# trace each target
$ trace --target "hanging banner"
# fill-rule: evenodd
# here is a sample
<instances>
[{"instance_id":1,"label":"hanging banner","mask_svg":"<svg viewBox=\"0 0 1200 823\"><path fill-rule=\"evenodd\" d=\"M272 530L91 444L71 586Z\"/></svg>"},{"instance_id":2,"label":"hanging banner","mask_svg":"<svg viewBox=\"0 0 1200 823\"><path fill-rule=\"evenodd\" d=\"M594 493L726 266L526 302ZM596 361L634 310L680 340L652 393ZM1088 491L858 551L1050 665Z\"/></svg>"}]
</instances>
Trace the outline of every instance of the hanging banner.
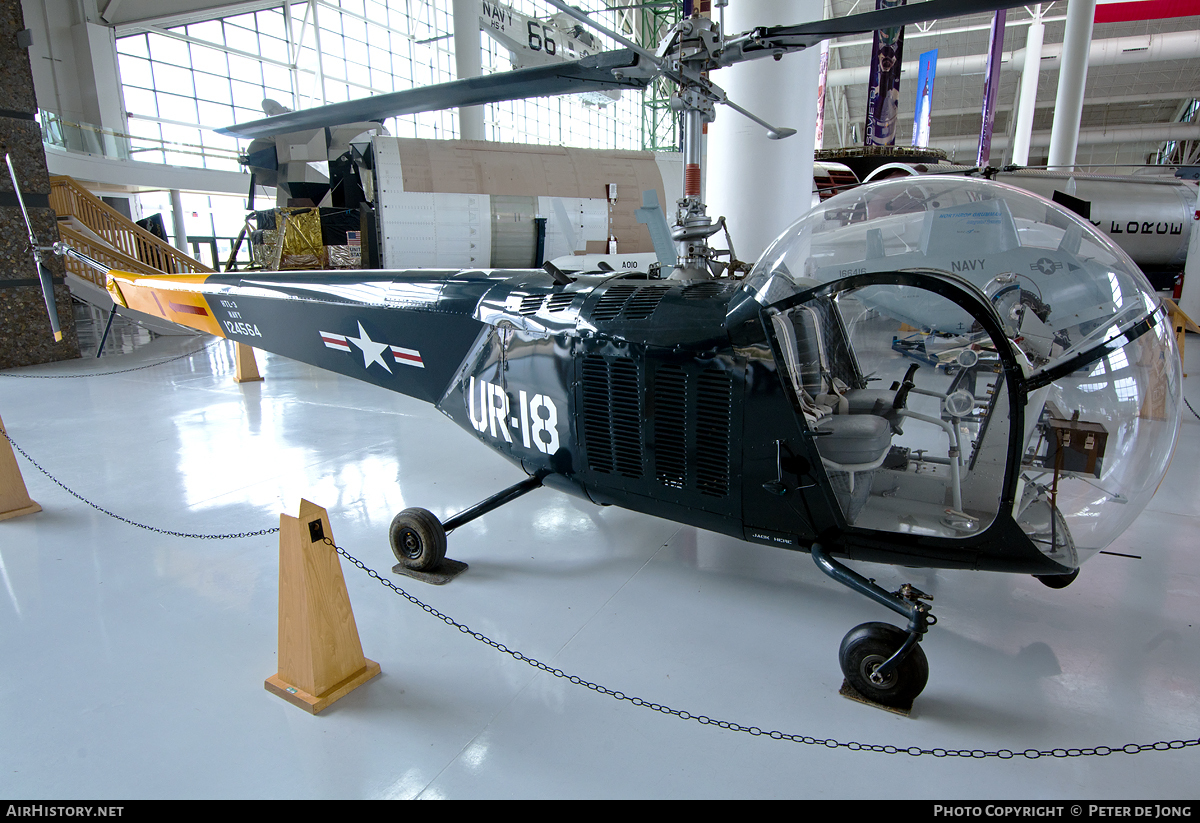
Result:
<instances>
[{"instance_id":1,"label":"hanging banner","mask_svg":"<svg viewBox=\"0 0 1200 823\"><path fill-rule=\"evenodd\" d=\"M1133 0L1129 3L1118 0L1100 0L1095 8L1094 23L1128 22L1165 19L1196 15L1200 14L1200 0Z\"/></svg>"},{"instance_id":2,"label":"hanging banner","mask_svg":"<svg viewBox=\"0 0 1200 823\"><path fill-rule=\"evenodd\" d=\"M936 71L936 66L938 50L934 49L920 55L917 87L918 93L916 101L912 141L914 147L928 147L929 142L932 107L932 100Z\"/></svg>"},{"instance_id":3,"label":"hanging banner","mask_svg":"<svg viewBox=\"0 0 1200 823\"><path fill-rule=\"evenodd\" d=\"M896 136L900 77L902 58L903 26L876 31L874 35L864 143L868 146L894 146ZM906 0L876 0L876 10L906 5Z\"/></svg>"},{"instance_id":4,"label":"hanging banner","mask_svg":"<svg viewBox=\"0 0 1200 823\"><path fill-rule=\"evenodd\" d=\"M989 164L996 103L998 97L1006 17L1006 10L1000 10L995 13L991 31L986 73L986 82L983 102L981 131L976 163L977 167L984 167Z\"/></svg>"},{"instance_id":5,"label":"hanging banner","mask_svg":"<svg viewBox=\"0 0 1200 823\"><path fill-rule=\"evenodd\" d=\"M817 106L814 148L819 149L823 148L823 133L829 54L829 40L824 40L821 44L820 64L817 97Z\"/></svg>"}]
</instances>

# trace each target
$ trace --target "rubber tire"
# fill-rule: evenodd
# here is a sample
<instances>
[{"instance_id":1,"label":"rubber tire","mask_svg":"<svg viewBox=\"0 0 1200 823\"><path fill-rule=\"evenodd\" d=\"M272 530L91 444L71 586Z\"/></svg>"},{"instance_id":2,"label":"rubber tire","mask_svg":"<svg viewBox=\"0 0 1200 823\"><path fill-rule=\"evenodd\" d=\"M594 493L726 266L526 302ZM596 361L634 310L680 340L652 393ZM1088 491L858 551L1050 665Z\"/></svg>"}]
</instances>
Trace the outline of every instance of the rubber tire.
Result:
<instances>
[{"instance_id":1,"label":"rubber tire","mask_svg":"<svg viewBox=\"0 0 1200 823\"><path fill-rule=\"evenodd\" d=\"M1035 578L1048 587L1054 589L1063 589L1070 585L1079 575L1079 568L1067 574L1034 576Z\"/></svg>"},{"instance_id":2,"label":"rubber tire","mask_svg":"<svg viewBox=\"0 0 1200 823\"><path fill-rule=\"evenodd\" d=\"M422 508L410 508L402 511L394 517L389 530L389 539L393 553L399 563L412 571L429 571L442 562L446 551L446 534L441 522L430 512Z\"/></svg>"},{"instance_id":3,"label":"rubber tire","mask_svg":"<svg viewBox=\"0 0 1200 823\"><path fill-rule=\"evenodd\" d=\"M906 641L908 633L891 624L873 622L858 625L844 637L839 652L839 663L849 684L863 696L883 705L907 709L926 686L929 672L927 659L920 645L916 644L883 686L872 683L869 676L872 671L892 656Z\"/></svg>"}]
</instances>

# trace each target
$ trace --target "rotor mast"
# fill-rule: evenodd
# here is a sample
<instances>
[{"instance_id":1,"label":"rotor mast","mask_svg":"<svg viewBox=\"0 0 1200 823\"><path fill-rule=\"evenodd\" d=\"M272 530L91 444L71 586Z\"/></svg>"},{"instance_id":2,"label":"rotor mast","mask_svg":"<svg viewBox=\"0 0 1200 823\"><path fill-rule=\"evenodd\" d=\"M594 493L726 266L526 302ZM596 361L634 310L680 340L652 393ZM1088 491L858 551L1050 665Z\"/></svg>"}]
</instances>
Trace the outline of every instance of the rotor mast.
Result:
<instances>
[{"instance_id":1,"label":"rotor mast","mask_svg":"<svg viewBox=\"0 0 1200 823\"><path fill-rule=\"evenodd\" d=\"M735 261L731 242L728 250L713 250L707 239L726 227L724 217L712 221L702 199L702 167L704 126L715 119L715 103L723 103L765 128L770 139L780 139L795 134L795 129L776 127L729 100L724 91L708 79L711 70L746 60L770 55L779 58L786 50L805 48L807 42L792 45L763 39L764 31L754 30L727 40L718 21L695 13L675 24L661 41L654 53L588 18L586 14L560 0L546 0L553 6L584 24L605 34L638 54L645 62L640 71L664 75L677 85L670 99L670 107L682 115L683 197L678 201L672 238L676 245L677 263L669 278L681 280L712 279L724 268L727 273ZM728 263L717 262L719 256L728 256ZM621 74L633 74L627 68Z\"/></svg>"},{"instance_id":2,"label":"rotor mast","mask_svg":"<svg viewBox=\"0 0 1200 823\"><path fill-rule=\"evenodd\" d=\"M672 237L677 247L677 265L670 278L687 280L711 278L715 253L707 240L724 226L723 218L714 223L708 215L702 197L702 171L704 126L715 119L715 102L700 83L691 81L691 77L702 79L702 72L710 57L707 45L721 42L720 26L714 21L694 15L677 23L675 34L660 47L660 52L677 44L667 70L679 82L670 99L671 109L681 112L683 163L683 197L678 202Z\"/></svg>"}]
</instances>

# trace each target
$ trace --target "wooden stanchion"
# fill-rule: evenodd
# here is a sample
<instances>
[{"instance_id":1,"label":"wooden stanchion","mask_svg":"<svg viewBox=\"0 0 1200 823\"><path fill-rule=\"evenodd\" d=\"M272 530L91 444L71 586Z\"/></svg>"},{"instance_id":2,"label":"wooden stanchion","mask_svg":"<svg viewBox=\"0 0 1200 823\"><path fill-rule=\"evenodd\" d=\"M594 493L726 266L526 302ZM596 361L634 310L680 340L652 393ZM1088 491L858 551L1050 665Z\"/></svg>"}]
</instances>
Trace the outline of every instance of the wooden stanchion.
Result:
<instances>
[{"instance_id":1,"label":"wooden stanchion","mask_svg":"<svg viewBox=\"0 0 1200 823\"><path fill-rule=\"evenodd\" d=\"M7 438L0 438L0 521L9 519L41 511L42 507L32 500L29 496L17 463L15 455ZM0 420L0 430L6 431L2 420Z\"/></svg>"},{"instance_id":2,"label":"wooden stanchion","mask_svg":"<svg viewBox=\"0 0 1200 823\"><path fill-rule=\"evenodd\" d=\"M236 367L235 382L251 382L264 380L258 370L253 347L235 341L235 361Z\"/></svg>"},{"instance_id":3,"label":"wooden stanchion","mask_svg":"<svg viewBox=\"0 0 1200 823\"><path fill-rule=\"evenodd\" d=\"M1164 300L1175 334L1182 362L1184 356L1186 332L1200 333L1200 327L1170 298ZM1187 377L1186 373L1182 376Z\"/></svg>"},{"instance_id":4,"label":"wooden stanchion","mask_svg":"<svg viewBox=\"0 0 1200 823\"><path fill-rule=\"evenodd\" d=\"M278 673L265 681L266 689L314 715L380 673L380 665L364 657L337 553L325 539L334 540L326 510L302 499L299 518L280 515L279 620L278 637Z\"/></svg>"}]
</instances>

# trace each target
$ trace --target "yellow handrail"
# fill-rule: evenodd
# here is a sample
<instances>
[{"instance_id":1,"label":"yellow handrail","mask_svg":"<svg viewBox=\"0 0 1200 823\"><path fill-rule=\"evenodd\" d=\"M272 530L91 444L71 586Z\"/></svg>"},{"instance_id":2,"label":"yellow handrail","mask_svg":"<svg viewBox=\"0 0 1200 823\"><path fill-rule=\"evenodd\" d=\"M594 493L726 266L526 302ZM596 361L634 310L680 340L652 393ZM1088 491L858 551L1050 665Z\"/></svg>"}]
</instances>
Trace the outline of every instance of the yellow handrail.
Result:
<instances>
[{"instance_id":1,"label":"yellow handrail","mask_svg":"<svg viewBox=\"0 0 1200 823\"><path fill-rule=\"evenodd\" d=\"M176 249L172 246L134 223L67 176L50 177L51 186L50 205L59 216L73 216L127 259L138 261L155 273L212 273L212 269Z\"/></svg>"}]
</instances>

